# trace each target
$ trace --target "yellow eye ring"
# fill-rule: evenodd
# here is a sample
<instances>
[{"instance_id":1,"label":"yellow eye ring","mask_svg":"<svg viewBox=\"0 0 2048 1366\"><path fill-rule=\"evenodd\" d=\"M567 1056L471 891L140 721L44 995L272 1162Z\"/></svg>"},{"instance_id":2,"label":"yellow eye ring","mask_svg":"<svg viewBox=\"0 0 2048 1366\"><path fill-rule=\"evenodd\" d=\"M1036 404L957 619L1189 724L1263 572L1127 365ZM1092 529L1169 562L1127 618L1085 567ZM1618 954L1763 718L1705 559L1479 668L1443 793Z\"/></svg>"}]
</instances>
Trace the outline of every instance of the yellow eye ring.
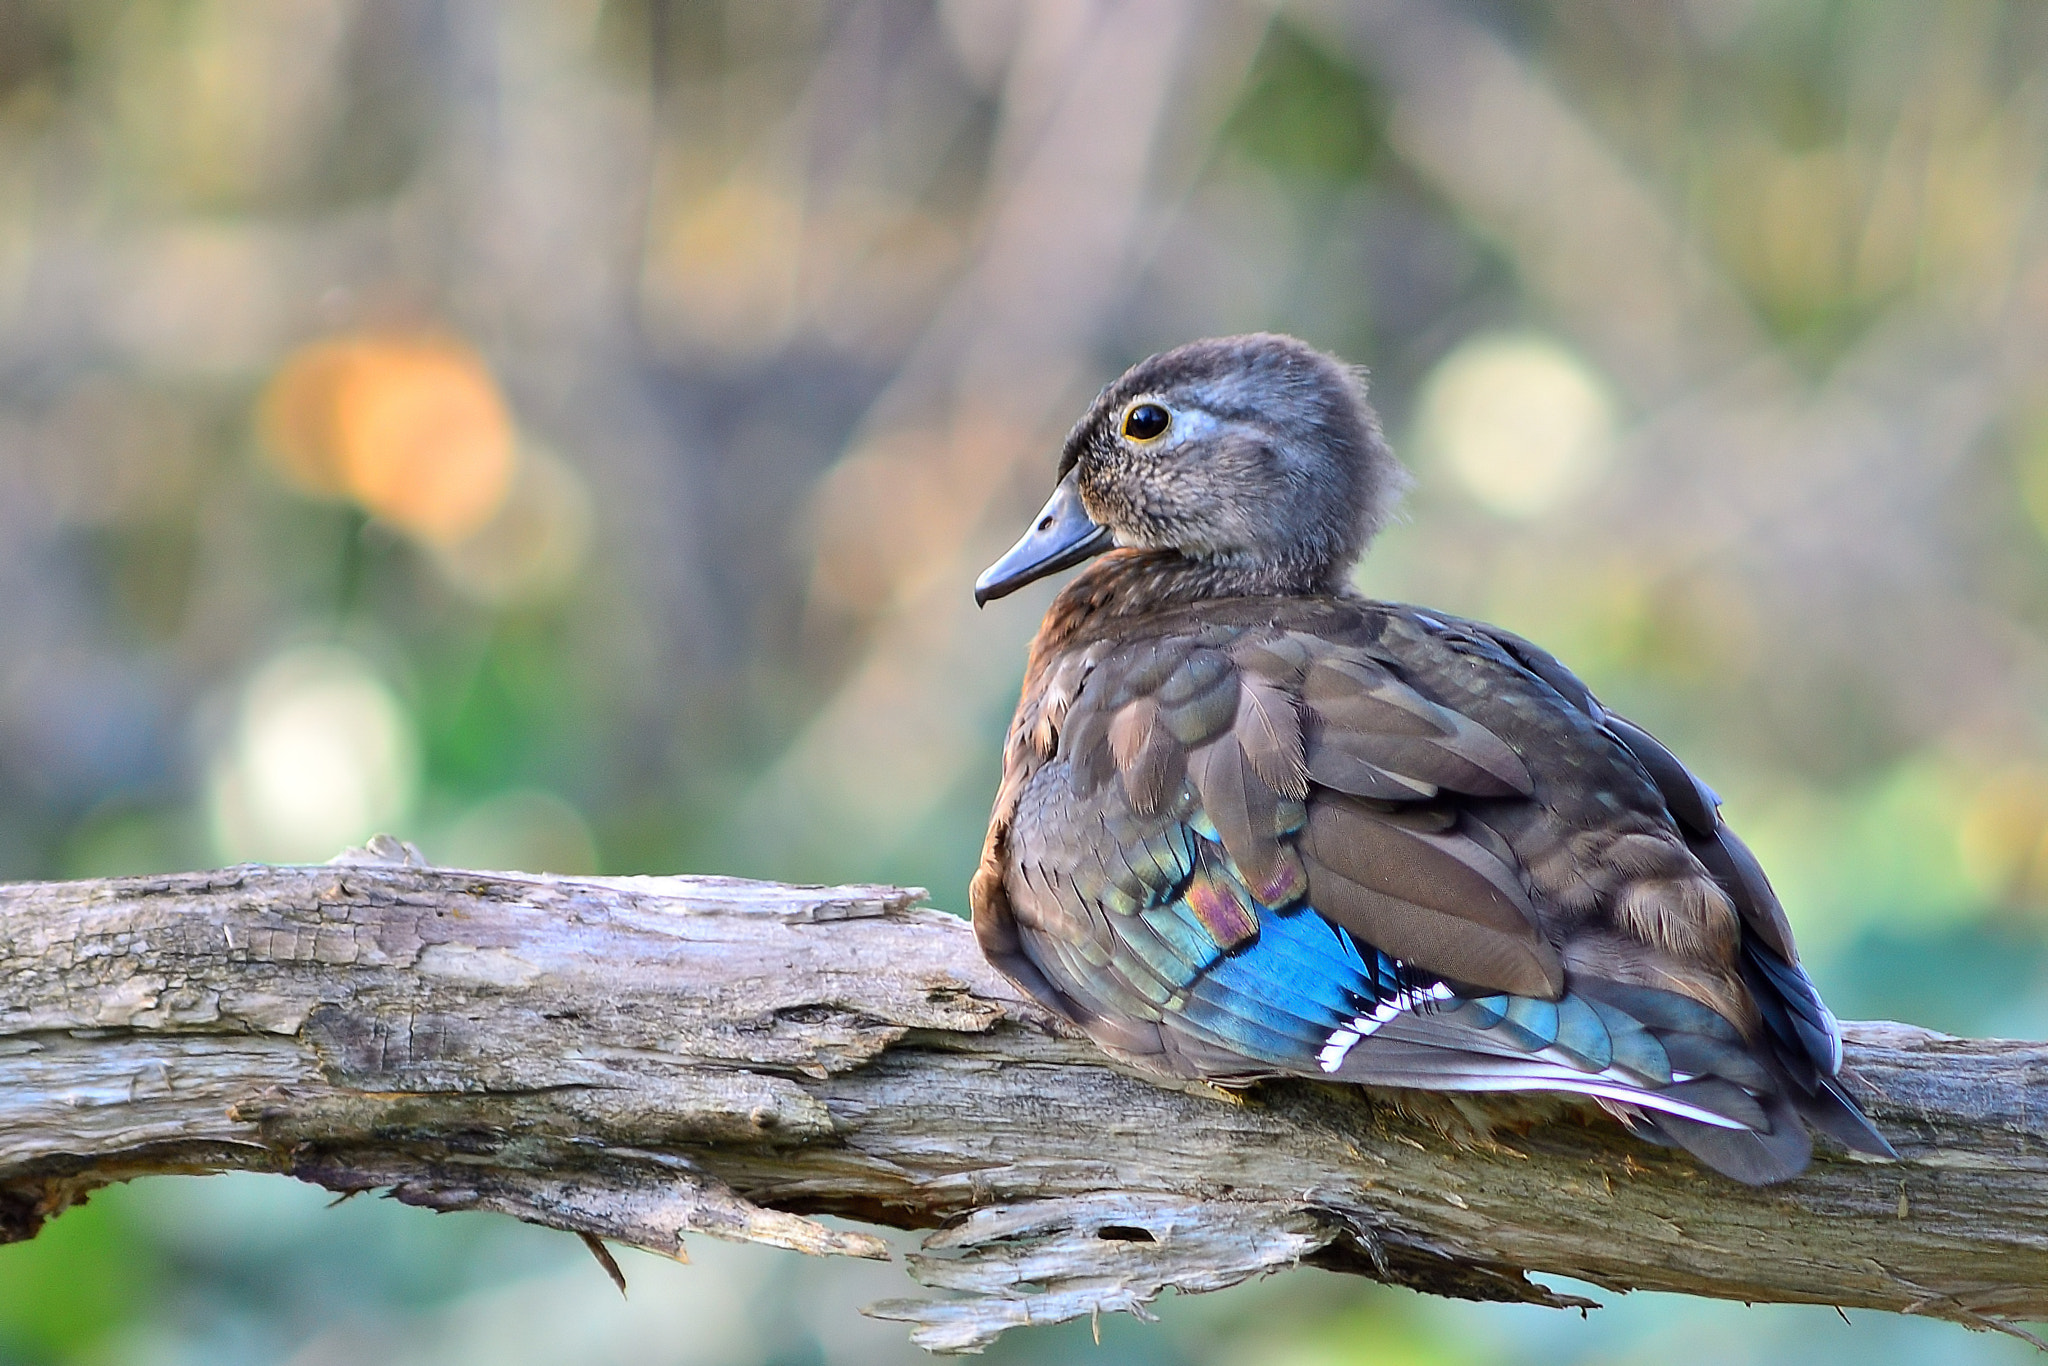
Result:
<instances>
[{"instance_id":1,"label":"yellow eye ring","mask_svg":"<svg viewBox=\"0 0 2048 1366\"><path fill-rule=\"evenodd\" d=\"M1149 401L1135 404L1125 413L1121 426L1122 435L1128 439L1139 442L1151 442L1164 435L1171 425L1171 413L1162 405Z\"/></svg>"}]
</instances>

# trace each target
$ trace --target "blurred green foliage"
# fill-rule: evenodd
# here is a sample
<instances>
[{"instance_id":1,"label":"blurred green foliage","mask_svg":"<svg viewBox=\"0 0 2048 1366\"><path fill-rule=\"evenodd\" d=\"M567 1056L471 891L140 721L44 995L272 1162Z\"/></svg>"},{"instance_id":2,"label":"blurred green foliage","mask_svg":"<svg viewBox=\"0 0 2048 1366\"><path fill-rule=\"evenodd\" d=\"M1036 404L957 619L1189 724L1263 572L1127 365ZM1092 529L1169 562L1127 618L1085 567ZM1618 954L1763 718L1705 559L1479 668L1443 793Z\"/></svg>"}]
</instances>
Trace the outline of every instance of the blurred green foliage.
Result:
<instances>
[{"instance_id":1,"label":"blurred green foliage","mask_svg":"<svg viewBox=\"0 0 2048 1366\"><path fill-rule=\"evenodd\" d=\"M28 1363L94 1360L100 1358L111 1342L154 1308L167 1277L159 1255L129 1214L134 1199L127 1190L102 1191L52 1224L33 1242L0 1249L0 1348L10 1359Z\"/></svg>"},{"instance_id":2,"label":"blurred green foliage","mask_svg":"<svg viewBox=\"0 0 2048 1366\"><path fill-rule=\"evenodd\" d=\"M1235 109L1223 130L1222 146L1240 151L1257 164L1294 179L1311 192L1327 193L1362 181L1384 167L1386 104L1359 70L1284 18L1273 25L1260 46Z\"/></svg>"}]
</instances>

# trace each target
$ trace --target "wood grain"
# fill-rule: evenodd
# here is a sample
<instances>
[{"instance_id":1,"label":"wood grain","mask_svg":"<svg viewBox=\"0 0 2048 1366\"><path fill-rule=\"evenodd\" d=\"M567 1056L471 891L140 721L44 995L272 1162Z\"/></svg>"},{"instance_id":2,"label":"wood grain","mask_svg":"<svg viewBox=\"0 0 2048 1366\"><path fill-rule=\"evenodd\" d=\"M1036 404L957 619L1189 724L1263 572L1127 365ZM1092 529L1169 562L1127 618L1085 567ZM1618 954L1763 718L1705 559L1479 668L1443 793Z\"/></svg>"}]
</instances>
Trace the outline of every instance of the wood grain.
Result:
<instances>
[{"instance_id":1,"label":"wood grain","mask_svg":"<svg viewBox=\"0 0 2048 1366\"><path fill-rule=\"evenodd\" d=\"M1752 1191L1626 1137L1600 1113L1566 1101L1506 1108L1305 1083L1270 1084L1246 1095L1169 1088L1118 1071L986 967L965 924L892 887L797 887L711 878L577 879L422 868L358 852L358 863L0 887L0 1239L20 1240L94 1187L150 1173L261 1170L439 1209L483 1209L677 1256L693 1231L823 1254L886 1257L881 1240L814 1215L933 1230L907 1269L948 1298L894 1300L870 1311L912 1322L917 1342L937 1350L979 1350L1007 1327L1143 1307L1168 1286L1196 1293L1304 1262L1452 1295L1575 1305L1523 1273L1557 1272L1608 1287L1890 1309L2001 1329L2048 1316L2048 1045L1956 1039L1894 1024L1849 1025L1851 1089L1905 1157L1884 1165L1825 1150L1799 1181Z\"/></svg>"}]
</instances>

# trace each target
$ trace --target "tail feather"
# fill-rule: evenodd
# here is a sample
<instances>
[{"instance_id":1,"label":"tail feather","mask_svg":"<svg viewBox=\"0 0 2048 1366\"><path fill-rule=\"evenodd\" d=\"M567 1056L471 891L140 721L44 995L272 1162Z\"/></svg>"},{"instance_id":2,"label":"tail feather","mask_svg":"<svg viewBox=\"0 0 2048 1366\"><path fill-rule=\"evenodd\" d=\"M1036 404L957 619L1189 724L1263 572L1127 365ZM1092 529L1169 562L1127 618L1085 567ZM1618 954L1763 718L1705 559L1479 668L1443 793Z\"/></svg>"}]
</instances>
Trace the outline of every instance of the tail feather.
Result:
<instances>
[{"instance_id":1,"label":"tail feather","mask_svg":"<svg viewBox=\"0 0 2048 1366\"><path fill-rule=\"evenodd\" d=\"M1591 1097L1638 1132L1689 1152L1709 1167L1740 1182L1759 1185L1789 1179L1806 1169L1813 1149L1808 1124L1853 1149L1879 1156L1896 1156L1832 1077L1821 1073L1791 1020L1807 1014L1770 990L1766 1029L1758 1040L1746 1041L1731 1023L1694 1000L1664 991L1575 975L1559 1007L1575 1000L1595 1001L1599 1010L1585 1012L1612 1037L1627 1038L1631 1029L1655 1044L1651 1051L1616 1050L1608 1067L1592 1068L1584 1054L1512 1025L1518 997L1463 998L1453 994L1390 1014L1384 1022L1352 1020L1341 1049L1326 1050L1327 1073L1342 1081L1445 1091L1556 1091ZM1647 1074L1623 1063L1623 1051L1631 1056L1668 1058L1669 1066Z\"/></svg>"},{"instance_id":2,"label":"tail feather","mask_svg":"<svg viewBox=\"0 0 2048 1366\"><path fill-rule=\"evenodd\" d=\"M1836 1079L1827 1077L1814 1097L1800 1099L1796 1104L1803 1117L1810 1123L1854 1151L1895 1161L1900 1155L1843 1090Z\"/></svg>"},{"instance_id":3,"label":"tail feather","mask_svg":"<svg viewBox=\"0 0 2048 1366\"><path fill-rule=\"evenodd\" d=\"M1679 1116L1654 1111L1646 1113L1645 1120L1669 1140L1721 1174L1748 1185L1763 1186L1792 1178L1805 1170L1811 1160L1812 1140L1787 1099L1780 1093L1766 1098L1769 1129L1731 1128L1707 1125Z\"/></svg>"},{"instance_id":4,"label":"tail feather","mask_svg":"<svg viewBox=\"0 0 2048 1366\"><path fill-rule=\"evenodd\" d=\"M1515 1092L1545 1091L1567 1093L1636 1107L1705 1128L1715 1126L1739 1132L1747 1120L1764 1118L1754 1104L1731 1103L1729 1107L1743 1112L1734 1116L1723 1111L1719 1094L1702 1097L1688 1093L1683 1085L1655 1091L1624 1081L1593 1077L1533 1060L1518 1064L1504 1059L1476 1057L1424 1062L1407 1067L1396 1064L1347 1065L1336 1079L1350 1083L1440 1091Z\"/></svg>"},{"instance_id":5,"label":"tail feather","mask_svg":"<svg viewBox=\"0 0 2048 1366\"><path fill-rule=\"evenodd\" d=\"M1839 1026L1804 970L1782 958L1751 936L1743 942L1743 975L1768 1028L1790 1055L1786 1061L1810 1061L1811 1069L1795 1068L1795 1078L1812 1090L1820 1080L1838 1073L1842 1059Z\"/></svg>"}]
</instances>

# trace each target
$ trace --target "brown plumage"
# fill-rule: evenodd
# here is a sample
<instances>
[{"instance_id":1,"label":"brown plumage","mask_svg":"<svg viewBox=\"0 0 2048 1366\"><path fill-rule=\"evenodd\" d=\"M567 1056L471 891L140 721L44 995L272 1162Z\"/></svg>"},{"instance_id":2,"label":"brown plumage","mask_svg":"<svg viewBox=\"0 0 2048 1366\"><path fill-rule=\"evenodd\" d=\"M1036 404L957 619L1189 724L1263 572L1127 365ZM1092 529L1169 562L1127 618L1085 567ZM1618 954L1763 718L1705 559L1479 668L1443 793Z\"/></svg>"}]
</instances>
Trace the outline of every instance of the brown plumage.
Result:
<instances>
[{"instance_id":1,"label":"brown plumage","mask_svg":"<svg viewBox=\"0 0 2048 1366\"><path fill-rule=\"evenodd\" d=\"M1499 628L1355 596L1347 575L1404 484L1353 371L1289 338L1260 335L1196 343L1145 361L1106 389L1067 439L1056 492L1032 530L976 587L981 600L1098 555L1056 598L1034 642L972 903L978 938L995 964L1114 1053L1159 1072L1227 1081L1291 1074L1443 1090L1562 1090L1593 1096L1642 1137L1683 1146L1738 1180L1770 1182L1804 1169L1809 1123L1878 1156L1891 1150L1838 1088L1839 1032L1798 963L1787 921L1756 860L1719 818L1715 797L1643 730L1607 712L1555 658Z\"/></svg>"}]
</instances>

